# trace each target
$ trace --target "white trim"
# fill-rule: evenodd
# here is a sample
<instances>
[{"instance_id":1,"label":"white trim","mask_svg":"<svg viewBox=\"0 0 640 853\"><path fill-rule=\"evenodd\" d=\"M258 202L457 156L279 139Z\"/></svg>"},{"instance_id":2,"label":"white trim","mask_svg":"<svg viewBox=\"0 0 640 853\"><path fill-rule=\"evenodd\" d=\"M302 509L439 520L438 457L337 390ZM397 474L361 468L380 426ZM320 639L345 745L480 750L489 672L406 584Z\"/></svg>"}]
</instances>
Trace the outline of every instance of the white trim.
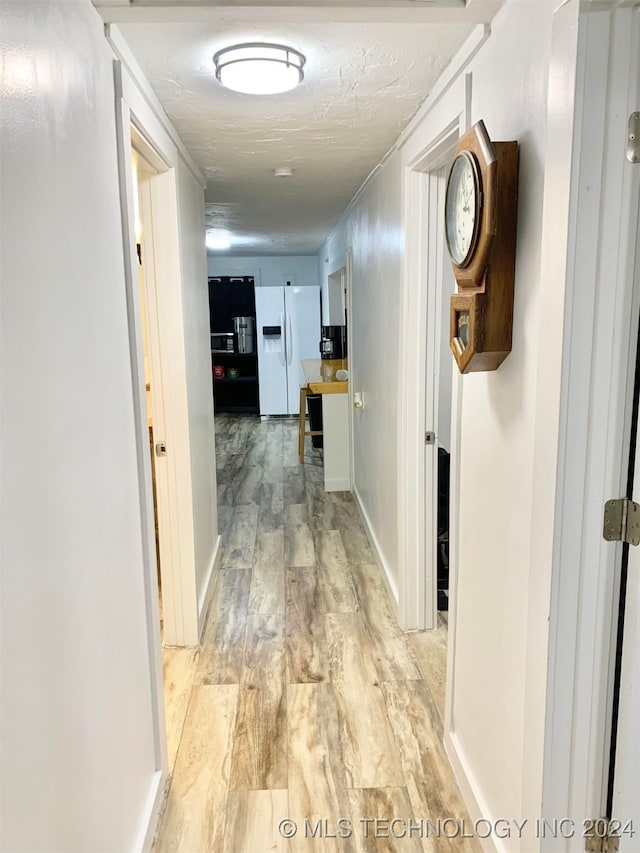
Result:
<instances>
[{"instance_id":1,"label":"white trim","mask_svg":"<svg viewBox=\"0 0 640 853\"><path fill-rule=\"evenodd\" d=\"M607 745L613 613L620 547L603 542L601 535L603 500L624 493L628 450L629 412L624 410L629 391L630 351L639 296L623 275L631 227L628 214L631 182L638 178L624 158L624 139L629 103L639 95L631 38L630 16L640 14L637 9L583 9L575 27L578 0L556 12L554 42L561 50L558 67L565 66L573 43L576 78L575 107L550 130L566 137L572 153L565 302L563 369L559 400L561 418L553 559L543 795L543 816L563 815L578 820L602 814ZM561 848L568 852L582 849L581 839L572 839ZM548 157L547 181L559 179ZM550 230L555 220L545 203Z\"/></svg>"},{"instance_id":2,"label":"white trim","mask_svg":"<svg viewBox=\"0 0 640 853\"><path fill-rule=\"evenodd\" d=\"M425 173L442 167L464 127L463 118L469 111L466 101L471 97L467 86L460 89L461 102L439 116L428 143L409 161L404 170L405 208L405 268L403 288L403 319L401 375L404 380L398 384L398 409L400 414L399 449L398 555L400 600L399 621L404 630L435 628L435 602L431 589L426 589L425 569L433 538L424 527L428 511L426 485L426 453L433 453L433 449L424 444L424 435L427 427L427 327L429 307L433 307L433 288L428 287L429 242L428 237L428 190ZM457 484L451 481L451 520L456 518ZM456 434L461 425L452 419L451 453L459 444Z\"/></svg>"},{"instance_id":3,"label":"white trim","mask_svg":"<svg viewBox=\"0 0 640 853\"><path fill-rule=\"evenodd\" d=\"M383 579L397 615L399 598L398 593L398 589L388 565L382 554L379 543L374 533L368 516L365 510L359 493L354 484L353 491L354 498L357 507L377 564L381 568Z\"/></svg>"},{"instance_id":4,"label":"white trim","mask_svg":"<svg viewBox=\"0 0 640 853\"><path fill-rule=\"evenodd\" d=\"M428 210L428 221L422 254L424 258L418 287L424 288L426 299L426 320L424 378L424 431L434 432L436 440L431 446L420 440L423 463L417 477L422 476L424 489L423 512L417 520L423 519L424 525L421 540L424 551L419 566L423 579L423 596L422 601L424 625L425 629L436 629L438 608L437 591L438 538L437 527L439 479L438 474L439 456L438 451L444 437L439 434L439 415L440 393L443 381L440 366L443 338L446 334L447 358L453 361L448 345L448 324L442 325L442 305L444 296L448 307L453 275L450 265L444 235L444 203L448 163L453 159L453 149L459 137L459 129L457 124L440 143L431 169L422 176L426 191L425 203ZM446 446L450 446L451 434L446 437Z\"/></svg>"},{"instance_id":5,"label":"white trim","mask_svg":"<svg viewBox=\"0 0 640 853\"><path fill-rule=\"evenodd\" d=\"M489 23L476 27L451 60L424 102L410 122L397 139L394 148L398 149L405 145L422 124L426 117L459 78L491 35L491 29Z\"/></svg>"},{"instance_id":6,"label":"white trim","mask_svg":"<svg viewBox=\"0 0 640 853\"><path fill-rule=\"evenodd\" d=\"M204 629L205 619L208 607L212 596L219 567L222 559L222 537L218 534L203 586L198 601L198 610L199 632L201 637Z\"/></svg>"},{"instance_id":7,"label":"white trim","mask_svg":"<svg viewBox=\"0 0 640 853\"><path fill-rule=\"evenodd\" d=\"M350 489L352 489L355 482L355 436L354 413L354 400L355 384L353 368L354 361L351 356L353 352L353 319L352 308L353 304L352 299L353 264L352 249L347 247L344 269L346 273L347 303L347 326L346 330L347 356L349 368L348 389L348 427L350 448L349 459L350 464L349 471Z\"/></svg>"},{"instance_id":8,"label":"white trim","mask_svg":"<svg viewBox=\"0 0 640 853\"><path fill-rule=\"evenodd\" d=\"M132 236L134 232L133 178L131 169L130 114L122 95L122 81L120 64L114 61L114 99L118 171L123 249L123 264L129 338L131 345L130 358L141 520L141 535L143 554L143 578L149 666L155 761L162 782L167 773L167 747L160 632L159 602L155 548L155 529L151 464L149 448L144 370L144 358L139 331L141 327L138 283L134 273L137 268L136 250Z\"/></svg>"},{"instance_id":9,"label":"white trim","mask_svg":"<svg viewBox=\"0 0 640 853\"><path fill-rule=\"evenodd\" d=\"M143 97L147 105L161 125L177 149L181 157L190 170L193 176L204 189L207 183L206 179L188 152L176 130L168 118L161 104L129 47L120 30L117 26L110 24L105 24L105 36L118 60L123 64Z\"/></svg>"},{"instance_id":10,"label":"white trim","mask_svg":"<svg viewBox=\"0 0 640 853\"><path fill-rule=\"evenodd\" d=\"M425 506L424 465L426 336L427 296L423 239L426 232L424 174L408 170L404 180L405 192L405 270L403 290L403 324L400 373L404 380L398 384L399 437L398 506L398 555L400 598L399 622L403 630L424 629L426 625L424 564L425 538L424 521L426 517Z\"/></svg>"},{"instance_id":11,"label":"white trim","mask_svg":"<svg viewBox=\"0 0 640 853\"><path fill-rule=\"evenodd\" d=\"M191 457L182 297L177 189L175 169L170 169L150 178L147 184L141 184L141 213L143 217L143 255L146 271L151 272L147 282L156 290L147 299L154 435L154 441L166 441L168 455L155 459L160 535L160 565L163 590L164 644L172 646L196 646L199 639L194 538L193 493L191 473Z\"/></svg>"},{"instance_id":12,"label":"white trim","mask_svg":"<svg viewBox=\"0 0 640 853\"><path fill-rule=\"evenodd\" d=\"M134 844L133 850L142 853L149 853L152 849L153 843L168 791L168 778L166 773L157 770L153 777L145 805L138 839Z\"/></svg>"},{"instance_id":13,"label":"white trim","mask_svg":"<svg viewBox=\"0 0 640 853\"><path fill-rule=\"evenodd\" d=\"M130 23L200 23L214 26L231 18L244 28L258 24L329 23L402 23L415 24L426 23L471 25L490 21L505 0L449 0L436 2L407 0L391 3L386 0L340 4L333 0L314 0L303 5L291 0L275 0L274 4L253 0L237 3L231 0L213 5L211 0L198 0L194 2L168 4L159 0L152 4L133 3L129 0L93 0L97 10L105 22Z\"/></svg>"},{"instance_id":14,"label":"white trim","mask_svg":"<svg viewBox=\"0 0 640 853\"><path fill-rule=\"evenodd\" d=\"M476 780L458 738L454 733L445 731L443 742L450 763L472 823L479 820L492 820L490 810L480 793L481 789ZM492 833L489 837L479 840L484 853L507 853L505 845Z\"/></svg>"},{"instance_id":15,"label":"white trim","mask_svg":"<svg viewBox=\"0 0 640 853\"><path fill-rule=\"evenodd\" d=\"M330 492L337 491L351 491L351 484L348 478L335 478L333 479L325 479L324 484L324 491Z\"/></svg>"},{"instance_id":16,"label":"white trim","mask_svg":"<svg viewBox=\"0 0 640 853\"><path fill-rule=\"evenodd\" d=\"M146 197L148 222L143 239L152 241L145 246L146 266L155 265L157 298L148 300L148 307L158 307L157 316L149 318L150 348L155 336L158 346L150 361L153 373L152 382L162 392L153 396L155 439L167 441L169 454L159 461L156 472L157 482L164 481L165 488L159 488L159 521L164 523L160 545L170 549L171 558L161 560L164 612L164 643L173 646L193 646L199 643L198 599L197 600L189 424L182 300L182 280L176 167L181 159L180 151L147 103L143 93L119 60L113 60L118 76L118 91L125 113L125 130L123 162L129 163L133 129L138 130L137 142L144 141L142 154L160 169L150 180ZM133 230L132 194L123 197L123 215L128 216ZM134 280L137 301L137 259L134 253L128 275ZM133 393L140 393L146 407L143 382ZM131 182L130 168L125 168L125 181Z\"/></svg>"}]
</instances>

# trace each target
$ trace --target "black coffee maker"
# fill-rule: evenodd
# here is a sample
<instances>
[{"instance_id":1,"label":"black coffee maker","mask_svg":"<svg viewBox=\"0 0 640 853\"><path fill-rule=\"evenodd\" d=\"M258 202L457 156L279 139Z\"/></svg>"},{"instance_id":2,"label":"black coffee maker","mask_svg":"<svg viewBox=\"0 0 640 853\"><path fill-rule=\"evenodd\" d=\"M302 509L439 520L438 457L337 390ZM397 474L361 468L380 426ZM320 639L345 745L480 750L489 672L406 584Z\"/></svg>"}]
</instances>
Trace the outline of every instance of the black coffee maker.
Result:
<instances>
[{"instance_id":1,"label":"black coffee maker","mask_svg":"<svg viewBox=\"0 0 640 853\"><path fill-rule=\"evenodd\" d=\"M332 326L321 326L322 338L320 344L321 359L343 359L347 357L346 336L346 327L343 325L336 325Z\"/></svg>"}]
</instances>

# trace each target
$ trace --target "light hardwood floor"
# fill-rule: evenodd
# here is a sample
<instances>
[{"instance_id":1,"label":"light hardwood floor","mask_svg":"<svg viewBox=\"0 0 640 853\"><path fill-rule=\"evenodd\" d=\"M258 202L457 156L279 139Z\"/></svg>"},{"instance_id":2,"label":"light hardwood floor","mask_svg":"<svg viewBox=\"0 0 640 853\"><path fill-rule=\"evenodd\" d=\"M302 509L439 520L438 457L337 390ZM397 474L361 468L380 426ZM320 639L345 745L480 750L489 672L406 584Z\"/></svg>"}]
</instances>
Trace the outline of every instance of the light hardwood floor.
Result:
<instances>
[{"instance_id":1,"label":"light hardwood floor","mask_svg":"<svg viewBox=\"0 0 640 853\"><path fill-rule=\"evenodd\" d=\"M456 851L479 853L476 839L436 837L419 821L468 820L442 746L446 620L436 632L404 634L399 627L351 494L323 492L321 455L308 444L304 466L297 457L297 423L236 416L216 417L219 514L224 552L200 651L174 651L165 659L165 679L171 687L168 704L171 786L155 845L157 853L265 853L269 851L303 852ZM288 840L278 829L286 817L296 822L297 833Z\"/></svg>"}]
</instances>

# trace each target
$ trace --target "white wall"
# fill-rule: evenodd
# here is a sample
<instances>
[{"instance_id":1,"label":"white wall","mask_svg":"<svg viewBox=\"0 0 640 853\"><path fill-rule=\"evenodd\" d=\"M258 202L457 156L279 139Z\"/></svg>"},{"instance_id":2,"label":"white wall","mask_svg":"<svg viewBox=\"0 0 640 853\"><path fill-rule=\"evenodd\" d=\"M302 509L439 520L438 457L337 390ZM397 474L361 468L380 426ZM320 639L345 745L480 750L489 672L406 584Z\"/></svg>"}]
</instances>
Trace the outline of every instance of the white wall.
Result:
<instances>
[{"instance_id":1,"label":"white wall","mask_svg":"<svg viewBox=\"0 0 640 853\"><path fill-rule=\"evenodd\" d=\"M200 604L199 620L201 628L204 615L204 601L207 595L218 541L212 386L207 269L206 252L204 246L204 195L202 186L196 180L182 158L178 157L177 171L182 273L182 292L191 460L191 480L193 503L194 549L197 593Z\"/></svg>"},{"instance_id":2,"label":"white wall","mask_svg":"<svg viewBox=\"0 0 640 853\"><path fill-rule=\"evenodd\" d=\"M544 389L537 386L539 324L544 321L540 276L547 101L552 15L556 0L511 1L492 23L492 35L472 66L472 122L483 118L493 138L520 141L517 259L512 353L497 372L471 375L462 379L458 575L452 714L458 755L469 778L473 779L478 808L489 811L487 816L537 817L541 810L543 738L546 681L528 685L527 670L546 658L547 599L535 613L528 608L529 590L548 583L552 565L531 566L532 516L532 487L536 408L545 406ZM528 647L527 631L530 618L545 629L537 648ZM535 851L537 841L530 838L523 846L514 838L503 849ZM528 750L529 761L524 760L524 741L539 743L539 750ZM525 802L525 787L532 797Z\"/></svg>"},{"instance_id":3,"label":"white wall","mask_svg":"<svg viewBox=\"0 0 640 853\"><path fill-rule=\"evenodd\" d=\"M521 146L513 351L497 372L462 377L460 454L459 561L451 666L452 695L449 745L473 812L486 818L539 816L541 807L543 738L545 708L548 595L531 595L542 587L548 591L551 565L531 565L531 541L552 535L551 529L532 527L533 458L536 451L535 421L551 420L550 429L558 428L558 413L538 383L538 356L549 289L542 289L540 279L543 189L551 24L555 0L510 0L492 23L491 36L465 71L471 79L458 78L439 100L423 120L368 186L320 252L320 264L333 270L332 261L350 245L353 252L353 318L355 330L350 365L356 390L364 389L367 407L355 416L355 485L393 582L399 578L396 520L397 487L395 410L398 384L403 382L397 341L403 334L398 308L402 277L403 214L400 204L405 168L421 154L446 124L465 112L465 98L471 86L470 121L484 119L491 136L497 140L517 139ZM537 839L498 841L502 850L536 850Z\"/></svg>"},{"instance_id":4,"label":"white wall","mask_svg":"<svg viewBox=\"0 0 640 853\"><path fill-rule=\"evenodd\" d=\"M368 186L353 209L345 214L318 256L328 275L346 264L346 247L351 246L353 251L351 334L349 364L353 391L364 393L365 407L354 411L354 489L367 516L370 528L377 540L378 551L392 588L397 588L398 580L397 568L398 534L396 525L389 522L397 515L398 477L398 433L397 390L400 349L399 340L402 274L403 233L401 227L401 195L400 158L397 154Z\"/></svg>"},{"instance_id":5,"label":"white wall","mask_svg":"<svg viewBox=\"0 0 640 853\"><path fill-rule=\"evenodd\" d=\"M285 285L290 280L291 285L304 286L319 286L317 255L304 256L255 256L249 257L219 256L209 251L208 256L208 275L213 276L229 276L254 275L256 286L272 286Z\"/></svg>"},{"instance_id":6,"label":"white wall","mask_svg":"<svg viewBox=\"0 0 640 853\"><path fill-rule=\"evenodd\" d=\"M0 848L13 851L125 851L137 847L155 777L149 655L145 617L140 514L116 156L112 56L102 34L102 23L89 2L43 2L1 4L4 74L0 88L2 119L2 596L1 782Z\"/></svg>"}]
</instances>

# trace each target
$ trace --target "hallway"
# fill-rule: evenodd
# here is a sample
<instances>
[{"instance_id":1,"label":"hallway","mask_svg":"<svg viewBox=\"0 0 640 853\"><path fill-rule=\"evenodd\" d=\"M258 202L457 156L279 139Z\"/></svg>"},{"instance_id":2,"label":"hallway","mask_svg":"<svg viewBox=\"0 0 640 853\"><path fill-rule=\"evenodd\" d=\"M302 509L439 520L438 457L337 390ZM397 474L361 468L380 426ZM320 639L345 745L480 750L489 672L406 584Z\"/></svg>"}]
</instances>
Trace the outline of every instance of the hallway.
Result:
<instances>
[{"instance_id":1,"label":"hallway","mask_svg":"<svg viewBox=\"0 0 640 853\"><path fill-rule=\"evenodd\" d=\"M477 842L464 838L427 837L424 824L409 832L408 821L460 819L466 816L441 743L446 653L446 624L434 632L406 634L400 631L351 494L323 492L321 454L307 443L306 463L301 466L297 454L297 421L268 421L230 415L216 417L219 515L224 552L200 651L170 649L164 674L175 692L171 705L178 720L188 702L185 724L169 735L171 785L155 851L258 853L265 851L401 851L478 850ZM288 842L277 830L285 817L297 822L297 834ZM389 822L399 818L393 839Z\"/></svg>"}]
</instances>

